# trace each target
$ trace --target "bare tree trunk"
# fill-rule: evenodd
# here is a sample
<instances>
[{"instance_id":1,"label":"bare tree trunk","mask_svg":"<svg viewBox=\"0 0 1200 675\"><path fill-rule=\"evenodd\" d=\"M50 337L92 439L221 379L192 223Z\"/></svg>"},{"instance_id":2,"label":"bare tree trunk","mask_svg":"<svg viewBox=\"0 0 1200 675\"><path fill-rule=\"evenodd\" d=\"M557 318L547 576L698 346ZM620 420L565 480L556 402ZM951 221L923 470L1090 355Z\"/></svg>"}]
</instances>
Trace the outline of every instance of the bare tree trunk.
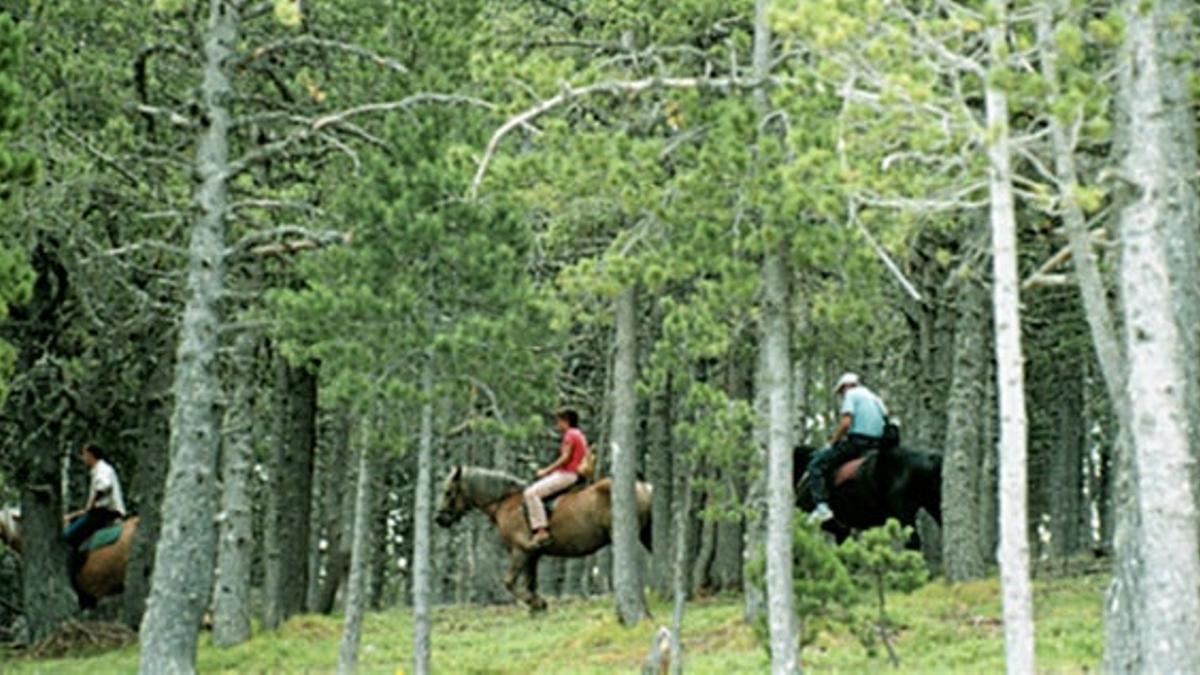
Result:
<instances>
[{"instance_id":1,"label":"bare tree trunk","mask_svg":"<svg viewBox=\"0 0 1200 675\"><path fill-rule=\"evenodd\" d=\"M717 522L716 531L716 548L712 568L712 580L715 587L722 591L740 589L742 581L743 537L742 520L725 517ZM729 488L737 503L740 503L732 478L728 478Z\"/></svg>"},{"instance_id":2,"label":"bare tree trunk","mask_svg":"<svg viewBox=\"0 0 1200 675\"><path fill-rule=\"evenodd\" d=\"M1197 148L1186 82L1190 81L1189 62L1178 57L1188 51L1188 4L1172 0L1125 3L1127 62L1122 65L1122 94L1138 141L1129 145L1122 164L1123 177L1134 187L1120 214L1122 247L1121 288L1129 371L1127 386L1132 426L1133 481L1139 525L1131 546L1117 552L1133 559L1117 562L1140 578L1133 608L1140 668L1150 672L1200 672L1200 535L1197 524L1193 445L1196 383L1189 381L1194 367L1194 324L1185 323L1195 310L1181 306L1195 291L1194 263L1179 258L1195 255L1195 233L1182 233L1196 227L1197 199L1194 187Z\"/></svg>"},{"instance_id":3,"label":"bare tree trunk","mask_svg":"<svg viewBox=\"0 0 1200 675\"><path fill-rule=\"evenodd\" d=\"M339 647L337 672L341 675L349 675L355 672L357 667L362 621L368 601L368 591L366 581L367 568L373 557L370 550L371 537L369 533L373 520L373 504L371 467L372 459L370 421L362 418L359 422L358 461L355 500L351 563L346 595L344 628Z\"/></svg>"},{"instance_id":4,"label":"bare tree trunk","mask_svg":"<svg viewBox=\"0 0 1200 675\"><path fill-rule=\"evenodd\" d=\"M272 482L269 506L268 551L265 596L264 628L274 629L290 617L303 611L307 588L309 533L311 512L317 387L316 374L304 366L291 366L281 355L277 355L277 396L278 414L274 456L270 473Z\"/></svg>"},{"instance_id":5,"label":"bare tree trunk","mask_svg":"<svg viewBox=\"0 0 1200 675\"><path fill-rule=\"evenodd\" d=\"M673 516L673 529L675 536L672 572L673 608L670 648L670 672L674 675L683 673L683 658L681 628L686 603L688 586L687 559L689 522L691 507L691 464L687 458L677 457L674 472L673 492L676 496L676 504Z\"/></svg>"},{"instance_id":6,"label":"bare tree trunk","mask_svg":"<svg viewBox=\"0 0 1200 675\"><path fill-rule=\"evenodd\" d=\"M222 456L222 491L221 509L218 519L220 528L217 570L214 591L212 643L217 646L226 647L246 642L251 634L249 598L253 550L252 520L253 512L250 494L251 473L253 469L253 393L255 381L254 356L256 336L251 331L243 331L235 340L232 371L233 390L225 416L225 440Z\"/></svg>"},{"instance_id":7,"label":"bare tree trunk","mask_svg":"<svg viewBox=\"0 0 1200 675\"><path fill-rule=\"evenodd\" d=\"M180 328L174 388L175 406L171 428L171 460L162 511L162 533L157 550L146 615L140 629L140 672L144 675L187 673L195 671L197 634L212 585L212 571L216 540L213 518L217 501L216 468L220 429L218 407L220 388L217 361L220 320L218 309L224 289L224 222L228 213L229 145L230 113L227 106L233 94L228 71L233 65L231 48L238 43L238 10L225 1L210 0L209 18L204 37L204 78L200 88L205 124L199 142L194 170L200 181L194 197L200 211L191 228L188 258L187 298Z\"/></svg>"},{"instance_id":8,"label":"bare tree trunk","mask_svg":"<svg viewBox=\"0 0 1200 675\"><path fill-rule=\"evenodd\" d=\"M988 352L986 343L984 290L977 280L965 279L960 282L956 302L957 318L955 327L953 376L949 395L947 435L942 479L942 521L943 562L946 579L953 582L981 579L987 575L987 560L984 556L985 547L979 526L982 501L987 497L981 494L983 458L991 439L981 437L983 429L977 417L984 408Z\"/></svg>"},{"instance_id":9,"label":"bare tree trunk","mask_svg":"<svg viewBox=\"0 0 1200 675\"><path fill-rule=\"evenodd\" d=\"M22 601L29 642L41 641L75 613L77 605L66 571L67 549L61 536L64 493L62 486L62 414L67 402L63 398L62 374L46 352L63 322L61 310L69 288L69 276L54 247L39 241L33 252L31 263L36 276L28 303L13 310L14 323L20 328L21 351L18 366L24 376L13 388L5 402L5 412L17 425L21 436L16 477L19 481L24 547L21 561Z\"/></svg>"},{"instance_id":10,"label":"bare tree trunk","mask_svg":"<svg viewBox=\"0 0 1200 675\"><path fill-rule=\"evenodd\" d=\"M1018 283L1015 212L1010 161L1007 94L993 79L989 77L985 92L987 126L992 137L988 145L990 205L993 255L993 288L997 373L1000 409L1000 517L1001 525L1000 556L1007 672L1016 675L1034 672L1034 653L1032 599L1030 584L1028 526L1026 518L1027 490L1026 450L1027 436ZM988 29L992 67L1003 68L1007 52L1007 1L991 0L992 23Z\"/></svg>"},{"instance_id":11,"label":"bare tree trunk","mask_svg":"<svg viewBox=\"0 0 1200 675\"><path fill-rule=\"evenodd\" d=\"M423 398L418 446L416 492L415 496L413 534L413 575L412 579L413 597L413 672L419 675L426 675L430 671L431 599L431 563L430 530L432 490L433 434L433 357L431 353L426 355L422 378L422 392Z\"/></svg>"},{"instance_id":12,"label":"bare tree trunk","mask_svg":"<svg viewBox=\"0 0 1200 675\"><path fill-rule=\"evenodd\" d=\"M635 497L637 466L637 311L636 291L630 288L621 292L615 300L616 348L613 383L612 454L613 477L612 482L612 530L613 584L618 616L623 625L633 626L646 616L646 610L639 538L640 529Z\"/></svg>"},{"instance_id":13,"label":"bare tree trunk","mask_svg":"<svg viewBox=\"0 0 1200 675\"><path fill-rule=\"evenodd\" d=\"M358 461L354 454L358 449L356 444L351 443L351 423L348 415L344 413L339 416L334 444L334 451L342 467L337 476L337 498L331 509L331 518L336 518L336 524L331 525L334 534L329 544L329 556L316 611L326 615L332 612L336 603L337 592L345 579L350 567L352 535L354 525L357 476L356 472Z\"/></svg>"},{"instance_id":14,"label":"bare tree trunk","mask_svg":"<svg viewBox=\"0 0 1200 675\"><path fill-rule=\"evenodd\" d=\"M698 595L703 589L711 588L709 571L714 556L717 524L713 518L701 517L700 527L699 546L692 562L691 585L691 591L693 595ZM711 499L711 495L705 494L705 501ZM699 506L700 510L703 510L703 506Z\"/></svg>"},{"instance_id":15,"label":"bare tree trunk","mask_svg":"<svg viewBox=\"0 0 1200 675\"><path fill-rule=\"evenodd\" d=\"M651 397L648 435L647 462L648 479L654 487L652 495L652 547L651 584L661 598L669 597L672 577L671 571L672 551L671 526L672 482L673 468L672 464L671 415L671 379L668 374L665 390Z\"/></svg>"},{"instance_id":16,"label":"bare tree trunk","mask_svg":"<svg viewBox=\"0 0 1200 675\"><path fill-rule=\"evenodd\" d=\"M129 492L140 497L136 509L139 519L139 525L132 544L126 569L123 594L123 622L135 631L140 625L146 606L155 551L161 528L161 507L167 472L169 439L169 413L167 409L172 375L171 345L164 334L157 337L153 347L157 362L140 395L142 405L137 470Z\"/></svg>"},{"instance_id":17,"label":"bare tree trunk","mask_svg":"<svg viewBox=\"0 0 1200 675\"><path fill-rule=\"evenodd\" d=\"M769 430L767 424L757 424L753 432L755 460L752 464L754 468L748 488L746 502L750 512L745 521L743 556L743 566L765 546L766 480L766 469L767 461L766 450L769 440ZM754 377L754 410L759 419L766 421L769 414L765 341L765 332L761 330ZM743 577L744 620L751 625L765 612L766 598L759 585Z\"/></svg>"},{"instance_id":18,"label":"bare tree trunk","mask_svg":"<svg viewBox=\"0 0 1200 675\"><path fill-rule=\"evenodd\" d=\"M767 608L773 675L789 675L800 670L797 648L792 569L794 491L793 480L793 421L790 347L791 297L788 257L790 250L787 238L767 244L762 267L763 317L765 385L768 414L766 501L767 512L766 525ZM769 75L771 52L766 0L756 0L754 15L753 68L756 77L764 79ZM763 89L756 91L759 116L768 115L769 102Z\"/></svg>"},{"instance_id":19,"label":"bare tree trunk","mask_svg":"<svg viewBox=\"0 0 1200 675\"><path fill-rule=\"evenodd\" d=\"M767 602L770 633L772 672L777 675L790 674L799 670L796 637L792 565L792 517L794 508L792 418L790 375L789 287L786 255L789 248L781 242L766 251L763 271L765 339L769 416L767 520Z\"/></svg>"}]
</instances>

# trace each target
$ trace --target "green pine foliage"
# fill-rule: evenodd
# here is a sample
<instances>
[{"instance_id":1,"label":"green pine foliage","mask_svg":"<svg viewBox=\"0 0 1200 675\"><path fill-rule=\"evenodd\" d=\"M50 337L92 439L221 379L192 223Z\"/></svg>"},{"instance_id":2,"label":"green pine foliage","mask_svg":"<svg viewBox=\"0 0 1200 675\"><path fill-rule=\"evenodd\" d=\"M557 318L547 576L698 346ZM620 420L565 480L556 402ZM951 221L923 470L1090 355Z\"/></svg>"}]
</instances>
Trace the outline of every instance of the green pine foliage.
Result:
<instances>
[{"instance_id":1,"label":"green pine foliage","mask_svg":"<svg viewBox=\"0 0 1200 675\"><path fill-rule=\"evenodd\" d=\"M853 575L869 584L872 608L874 616L863 621L859 633L860 639L870 652L879 641L883 644L893 665L900 665L893 642L897 626L887 607L888 593L908 593L920 587L928 580L928 570L919 552L904 549L912 534L912 527L903 527L896 519L889 519L885 525L863 532L860 537L848 539L839 548L838 555Z\"/></svg>"},{"instance_id":2,"label":"green pine foliage","mask_svg":"<svg viewBox=\"0 0 1200 675\"><path fill-rule=\"evenodd\" d=\"M793 579L798 632L797 639L800 650L814 643L822 632L835 630L847 622L849 609L858 602L859 592L838 551L828 540L828 536L816 525L803 518L797 518L794 527L793 552ZM748 565L746 572L750 579L766 593L765 556L761 550ZM754 631L764 649L770 652L770 643L766 616L759 616L754 625Z\"/></svg>"},{"instance_id":3,"label":"green pine foliage","mask_svg":"<svg viewBox=\"0 0 1200 675\"><path fill-rule=\"evenodd\" d=\"M2 218L7 222L1 230L8 233L12 225L12 204L16 187L31 181L36 173L36 162L32 156L13 147L16 134L24 120L24 93L15 78L21 67L25 43L22 33L8 14L0 14L0 204L4 205ZM0 322L7 318L10 306L24 302L32 289L33 275L20 244L6 236L0 238ZM14 346L0 339L0 403L6 398L16 354Z\"/></svg>"}]
</instances>

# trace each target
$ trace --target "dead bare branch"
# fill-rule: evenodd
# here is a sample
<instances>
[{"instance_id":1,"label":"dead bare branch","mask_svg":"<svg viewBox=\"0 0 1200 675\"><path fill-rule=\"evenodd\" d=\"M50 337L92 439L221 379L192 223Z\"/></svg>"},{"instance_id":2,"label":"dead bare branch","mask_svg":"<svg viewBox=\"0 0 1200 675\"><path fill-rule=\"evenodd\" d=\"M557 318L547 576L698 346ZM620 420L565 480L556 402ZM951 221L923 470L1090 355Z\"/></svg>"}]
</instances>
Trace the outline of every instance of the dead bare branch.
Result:
<instances>
[{"instance_id":1,"label":"dead bare branch","mask_svg":"<svg viewBox=\"0 0 1200 675\"><path fill-rule=\"evenodd\" d=\"M528 124L539 117L566 103L595 94L627 95L631 98L649 90L662 89L702 89L725 90L733 89L748 90L779 83L776 78L757 79L729 77L714 78L692 77L650 77L637 80L610 80L579 87L564 83L562 91L556 96L549 98L511 117L495 131L487 145L468 193L468 199L475 199L486 172L503 138L516 128Z\"/></svg>"},{"instance_id":2,"label":"dead bare branch","mask_svg":"<svg viewBox=\"0 0 1200 675\"><path fill-rule=\"evenodd\" d=\"M317 37L313 35L301 35L272 42L256 48L240 60L237 64L238 69L244 68L251 63L273 53L301 47L313 47L333 51L341 51L358 57L397 73L406 75L410 72L407 67L392 59L357 45L340 41Z\"/></svg>"}]
</instances>

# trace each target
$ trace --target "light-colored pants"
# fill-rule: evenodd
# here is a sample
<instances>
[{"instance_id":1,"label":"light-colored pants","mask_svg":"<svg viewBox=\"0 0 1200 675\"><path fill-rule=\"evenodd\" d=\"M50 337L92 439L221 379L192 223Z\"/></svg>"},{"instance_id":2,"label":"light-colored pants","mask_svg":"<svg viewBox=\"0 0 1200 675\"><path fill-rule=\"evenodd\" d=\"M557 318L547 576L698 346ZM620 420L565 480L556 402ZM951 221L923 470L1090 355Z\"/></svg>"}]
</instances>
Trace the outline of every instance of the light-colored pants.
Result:
<instances>
[{"instance_id":1,"label":"light-colored pants","mask_svg":"<svg viewBox=\"0 0 1200 675\"><path fill-rule=\"evenodd\" d=\"M547 519L542 498L557 493L570 487L577 481L578 477L574 472L557 471L540 479L524 490L524 499L531 529L536 530L547 526Z\"/></svg>"}]
</instances>

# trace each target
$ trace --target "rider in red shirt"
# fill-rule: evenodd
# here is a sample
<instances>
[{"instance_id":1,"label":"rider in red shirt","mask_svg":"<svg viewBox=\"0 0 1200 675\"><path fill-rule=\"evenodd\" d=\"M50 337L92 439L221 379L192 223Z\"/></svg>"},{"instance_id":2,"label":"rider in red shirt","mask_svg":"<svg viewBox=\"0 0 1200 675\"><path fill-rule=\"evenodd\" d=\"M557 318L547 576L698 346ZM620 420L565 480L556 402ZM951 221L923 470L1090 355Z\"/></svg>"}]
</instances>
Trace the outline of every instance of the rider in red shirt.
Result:
<instances>
[{"instance_id":1,"label":"rider in red shirt","mask_svg":"<svg viewBox=\"0 0 1200 675\"><path fill-rule=\"evenodd\" d=\"M538 480L523 491L530 525L533 532L530 547L536 549L545 545L551 540L542 498L564 491L579 480L578 470L588 451L587 441L582 432L578 427L578 413L568 408L556 413L556 427L563 435L556 461L537 471Z\"/></svg>"}]
</instances>

